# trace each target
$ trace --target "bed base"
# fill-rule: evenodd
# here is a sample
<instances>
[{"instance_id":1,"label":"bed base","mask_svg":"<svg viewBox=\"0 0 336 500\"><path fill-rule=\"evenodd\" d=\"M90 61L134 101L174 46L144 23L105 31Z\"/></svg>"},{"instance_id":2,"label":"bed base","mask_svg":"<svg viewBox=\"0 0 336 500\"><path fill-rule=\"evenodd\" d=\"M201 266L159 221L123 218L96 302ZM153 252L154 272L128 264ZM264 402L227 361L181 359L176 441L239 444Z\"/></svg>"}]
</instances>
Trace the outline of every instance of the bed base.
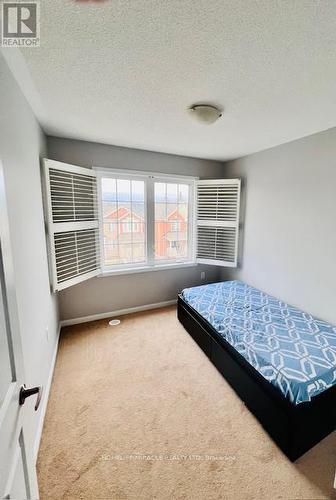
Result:
<instances>
[{"instance_id":1,"label":"bed base","mask_svg":"<svg viewBox=\"0 0 336 500\"><path fill-rule=\"evenodd\" d=\"M309 402L295 405L285 398L280 391L265 379L227 342L220 335L203 317L192 308L179 295L177 312L179 320L187 331L192 337L258 420L286 456L293 462L319 442L336 428L336 385L315 397Z\"/></svg>"}]
</instances>

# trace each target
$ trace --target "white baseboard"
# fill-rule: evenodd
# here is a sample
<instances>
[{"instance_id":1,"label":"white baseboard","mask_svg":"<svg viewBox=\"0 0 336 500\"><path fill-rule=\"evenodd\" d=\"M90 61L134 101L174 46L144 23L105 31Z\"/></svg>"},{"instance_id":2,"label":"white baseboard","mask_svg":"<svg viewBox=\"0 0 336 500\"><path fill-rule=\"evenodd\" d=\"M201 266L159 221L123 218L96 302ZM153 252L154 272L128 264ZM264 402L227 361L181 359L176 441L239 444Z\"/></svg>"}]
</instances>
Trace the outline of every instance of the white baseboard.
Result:
<instances>
[{"instance_id":1,"label":"white baseboard","mask_svg":"<svg viewBox=\"0 0 336 500\"><path fill-rule=\"evenodd\" d=\"M176 304L177 300L175 299L158 303L154 303L140 306L117 310L105 313L101 313L93 315L75 318L61 321L61 326L69 326L77 324L89 322L112 317L124 315L132 313L155 309L172 305Z\"/></svg>"},{"instance_id":2,"label":"white baseboard","mask_svg":"<svg viewBox=\"0 0 336 500\"><path fill-rule=\"evenodd\" d=\"M52 380L57 356L59 340L61 327L61 323L60 322L58 329L56 341L51 363L48 379L46 384L43 390L43 399L42 399L38 425L35 439L33 453L33 457L36 464L38 455L42 433L45 416L48 402L51 385Z\"/></svg>"}]
</instances>

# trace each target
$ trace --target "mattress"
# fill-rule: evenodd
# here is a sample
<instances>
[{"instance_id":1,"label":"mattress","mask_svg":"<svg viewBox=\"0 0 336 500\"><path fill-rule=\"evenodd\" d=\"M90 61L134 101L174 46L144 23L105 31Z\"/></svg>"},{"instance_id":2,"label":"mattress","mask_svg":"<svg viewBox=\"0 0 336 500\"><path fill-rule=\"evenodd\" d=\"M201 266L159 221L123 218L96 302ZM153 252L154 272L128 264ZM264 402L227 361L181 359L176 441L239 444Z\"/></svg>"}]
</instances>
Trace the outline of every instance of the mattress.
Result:
<instances>
[{"instance_id":1,"label":"mattress","mask_svg":"<svg viewBox=\"0 0 336 500\"><path fill-rule=\"evenodd\" d=\"M182 295L184 301L206 319L218 333L223 338L238 352L267 380L281 391L283 395L295 405L309 401L315 396L336 384L336 327L312 316L240 281L228 281L184 289Z\"/></svg>"}]
</instances>

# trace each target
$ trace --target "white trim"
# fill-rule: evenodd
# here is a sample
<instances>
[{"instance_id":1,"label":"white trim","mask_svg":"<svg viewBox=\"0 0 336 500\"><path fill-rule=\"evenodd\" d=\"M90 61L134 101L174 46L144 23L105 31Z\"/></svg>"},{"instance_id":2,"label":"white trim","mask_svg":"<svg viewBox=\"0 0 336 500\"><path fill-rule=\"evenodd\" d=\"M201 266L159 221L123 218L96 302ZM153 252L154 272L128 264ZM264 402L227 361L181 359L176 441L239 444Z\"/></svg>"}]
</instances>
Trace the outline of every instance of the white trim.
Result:
<instances>
[{"instance_id":1,"label":"white trim","mask_svg":"<svg viewBox=\"0 0 336 500\"><path fill-rule=\"evenodd\" d=\"M50 369L47 382L43 390L43 398L40 411L39 420L38 424L34 443L33 454L34 462L36 463L38 455L41 440L44 421L50 392L51 385L55 367L58 350L59 341L61 328L61 322L59 324L54 351L52 356Z\"/></svg>"},{"instance_id":2,"label":"white trim","mask_svg":"<svg viewBox=\"0 0 336 500\"><path fill-rule=\"evenodd\" d=\"M101 271L99 270L101 269L96 269L94 270L75 277L59 283L54 291L60 291L69 287L80 283L94 277L98 276Z\"/></svg>"},{"instance_id":3,"label":"white trim","mask_svg":"<svg viewBox=\"0 0 336 500\"><path fill-rule=\"evenodd\" d=\"M164 264L153 266L132 267L124 268L113 269L107 268L103 269L101 274L98 275L99 278L110 276L127 274L142 273L146 272L167 270L192 267L195 267L199 264L195 261L190 262L180 262L182 263L175 262L171 264Z\"/></svg>"},{"instance_id":4,"label":"white trim","mask_svg":"<svg viewBox=\"0 0 336 500\"><path fill-rule=\"evenodd\" d=\"M197 263L201 264L218 266L225 267L229 267L236 268L237 266L236 260L235 262L217 260L198 258L197 260Z\"/></svg>"},{"instance_id":5,"label":"white trim","mask_svg":"<svg viewBox=\"0 0 336 500\"><path fill-rule=\"evenodd\" d=\"M78 324L85 323L102 319L111 318L116 316L120 316L133 313L149 310L166 307L177 303L177 298L172 300L164 301L159 303L155 303L127 308L113 311L104 313L100 313L92 315L70 319L61 321L61 327L68 326Z\"/></svg>"},{"instance_id":6,"label":"white trim","mask_svg":"<svg viewBox=\"0 0 336 500\"><path fill-rule=\"evenodd\" d=\"M74 165L65 163L50 159L44 158L44 161L46 165L50 168L62 171L69 172L81 175L86 175L94 177L96 177L96 173L90 168L85 167L81 167Z\"/></svg>"},{"instance_id":7,"label":"white trim","mask_svg":"<svg viewBox=\"0 0 336 500\"><path fill-rule=\"evenodd\" d=\"M97 190L98 204L97 202L98 208L98 217L99 239L99 245L100 267L100 273L104 272L103 271L104 253L105 253L104 244L104 238L103 215L102 192L102 177L100 177L97 173Z\"/></svg>"},{"instance_id":8,"label":"white trim","mask_svg":"<svg viewBox=\"0 0 336 500\"><path fill-rule=\"evenodd\" d=\"M197 213L198 209L197 204L197 183L200 181L196 181L194 182L193 191L192 212L190 219L190 229L192 236L193 245L192 252L192 259L196 264L197 262L197 251L198 247L197 226Z\"/></svg>"},{"instance_id":9,"label":"white trim","mask_svg":"<svg viewBox=\"0 0 336 500\"><path fill-rule=\"evenodd\" d=\"M128 170L110 169L93 169L93 171L97 173L96 174L97 178L108 178L130 180L131 177L134 180L143 180L145 183L150 176L145 173L142 173L138 171L134 173L133 172Z\"/></svg>"},{"instance_id":10,"label":"white trim","mask_svg":"<svg viewBox=\"0 0 336 500\"><path fill-rule=\"evenodd\" d=\"M44 213L45 225L47 237L47 248L49 271L49 275L52 291L55 292L57 288L57 274L55 254L55 248L54 235L52 230L53 226L52 209L51 197L50 182L49 169L47 165L48 160L43 158L43 165L42 172L43 184L44 190L43 188L44 209Z\"/></svg>"},{"instance_id":11,"label":"white trim","mask_svg":"<svg viewBox=\"0 0 336 500\"><path fill-rule=\"evenodd\" d=\"M239 178L234 178L232 179L206 179L200 180L199 179L198 184L208 185L210 184L219 185L227 185L231 184L235 185L241 182Z\"/></svg>"},{"instance_id":12,"label":"white trim","mask_svg":"<svg viewBox=\"0 0 336 500\"><path fill-rule=\"evenodd\" d=\"M226 221L208 220L200 219L198 220L197 221L197 226L210 227L237 227L237 222L235 221ZM239 206L237 204L238 208L237 210L239 210Z\"/></svg>"},{"instance_id":13,"label":"white trim","mask_svg":"<svg viewBox=\"0 0 336 500\"><path fill-rule=\"evenodd\" d=\"M147 264L142 267L151 267L154 265L155 251L155 203L154 182L153 178L149 177L145 182L146 188L146 244L146 260Z\"/></svg>"},{"instance_id":14,"label":"white trim","mask_svg":"<svg viewBox=\"0 0 336 500\"><path fill-rule=\"evenodd\" d=\"M122 175L129 176L131 175L135 177L144 177L163 178L167 179L168 178L174 179L194 181L199 179L199 177L176 174L172 173L173 174L166 174L158 172L143 171L135 170L104 167L99 167L93 166L92 169L93 171L97 172L97 175L106 176L106 174L110 174L111 176Z\"/></svg>"},{"instance_id":15,"label":"white trim","mask_svg":"<svg viewBox=\"0 0 336 500\"><path fill-rule=\"evenodd\" d=\"M62 232L78 231L82 231L91 229L95 229L99 227L99 223L97 219L92 221L88 221L82 222L83 221L69 222L63 222L53 223L51 228L51 232L54 234Z\"/></svg>"},{"instance_id":16,"label":"white trim","mask_svg":"<svg viewBox=\"0 0 336 500\"><path fill-rule=\"evenodd\" d=\"M240 229L240 217L241 217L240 213L241 193L241 181L242 180L238 179L238 188L237 209L236 231L235 246L235 267L239 266L238 265L238 251L239 247Z\"/></svg>"}]
</instances>

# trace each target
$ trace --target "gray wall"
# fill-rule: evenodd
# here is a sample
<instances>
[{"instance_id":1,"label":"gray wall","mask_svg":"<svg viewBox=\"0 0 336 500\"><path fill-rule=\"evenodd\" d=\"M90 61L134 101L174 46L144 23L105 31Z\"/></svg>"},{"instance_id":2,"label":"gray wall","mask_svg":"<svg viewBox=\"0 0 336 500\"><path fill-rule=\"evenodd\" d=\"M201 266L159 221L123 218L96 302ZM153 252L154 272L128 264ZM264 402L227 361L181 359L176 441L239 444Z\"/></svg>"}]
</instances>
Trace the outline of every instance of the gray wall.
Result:
<instances>
[{"instance_id":1,"label":"gray wall","mask_svg":"<svg viewBox=\"0 0 336 500\"><path fill-rule=\"evenodd\" d=\"M59 294L59 298L61 319L69 319L170 300L176 298L178 292L185 287L201 284L200 275L202 269L206 271L206 282L216 281L219 277L219 268L211 266L197 266L182 269L155 271L136 274L113 276L92 279L63 291ZM81 141L48 137L48 157L57 160L85 167L91 166L130 169L213 178L223 176L224 168L222 163L210 161L124 148Z\"/></svg>"},{"instance_id":2,"label":"gray wall","mask_svg":"<svg viewBox=\"0 0 336 500\"><path fill-rule=\"evenodd\" d=\"M10 232L16 281L18 305L25 364L26 382L27 386L46 385L50 369L52 356L54 351L58 326L58 313L56 296L51 295L49 283L41 191L39 155L46 150L45 138L30 108L18 87L1 54L0 55L0 156L3 163L9 214ZM40 413L34 412L34 401L31 397L27 402L28 434L28 446L34 446ZM46 334L46 327L49 327L49 335Z\"/></svg>"},{"instance_id":3,"label":"gray wall","mask_svg":"<svg viewBox=\"0 0 336 500\"><path fill-rule=\"evenodd\" d=\"M243 178L245 204L243 204L244 222L241 269L237 271L222 270L221 274L222 278L235 278L240 279L326 320L336 323L336 128L324 132L233 161L226 164L225 177L239 177Z\"/></svg>"}]
</instances>

